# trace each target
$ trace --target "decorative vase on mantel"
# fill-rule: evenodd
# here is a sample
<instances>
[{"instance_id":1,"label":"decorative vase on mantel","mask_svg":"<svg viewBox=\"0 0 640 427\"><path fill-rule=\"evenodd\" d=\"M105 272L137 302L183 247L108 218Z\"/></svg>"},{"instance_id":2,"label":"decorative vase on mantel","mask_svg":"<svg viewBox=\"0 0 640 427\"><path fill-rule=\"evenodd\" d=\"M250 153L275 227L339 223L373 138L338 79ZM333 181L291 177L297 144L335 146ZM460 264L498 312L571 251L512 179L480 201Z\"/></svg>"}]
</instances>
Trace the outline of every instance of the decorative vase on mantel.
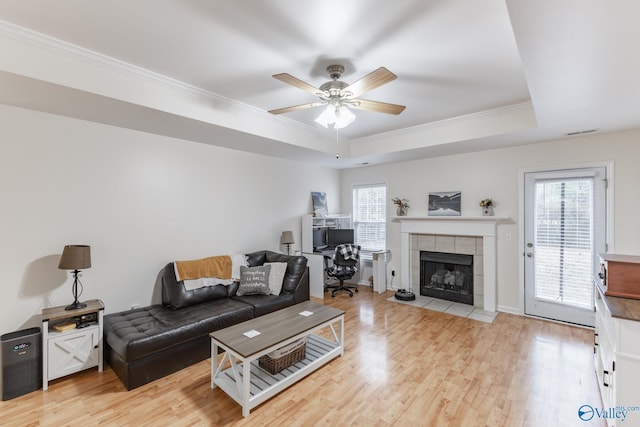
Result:
<instances>
[{"instance_id":1,"label":"decorative vase on mantel","mask_svg":"<svg viewBox=\"0 0 640 427\"><path fill-rule=\"evenodd\" d=\"M495 202L491 199L489 198L485 198L487 199L482 200L479 204L482 209L482 215L485 216L493 216L494 214L494 206Z\"/></svg>"},{"instance_id":2,"label":"decorative vase on mantel","mask_svg":"<svg viewBox=\"0 0 640 427\"><path fill-rule=\"evenodd\" d=\"M407 211L410 206L409 204L409 200L405 199L402 199L398 197L394 198L390 200L396 205L396 212L397 216L405 216L407 215Z\"/></svg>"}]
</instances>

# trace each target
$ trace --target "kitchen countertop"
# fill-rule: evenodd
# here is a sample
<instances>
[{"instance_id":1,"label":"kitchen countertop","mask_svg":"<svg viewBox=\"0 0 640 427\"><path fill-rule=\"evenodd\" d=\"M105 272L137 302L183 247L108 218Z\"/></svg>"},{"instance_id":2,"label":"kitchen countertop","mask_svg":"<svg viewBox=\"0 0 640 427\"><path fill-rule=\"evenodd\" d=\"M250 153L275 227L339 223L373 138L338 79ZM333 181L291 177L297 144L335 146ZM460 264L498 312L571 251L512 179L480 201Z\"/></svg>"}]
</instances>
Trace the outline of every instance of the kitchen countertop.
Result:
<instances>
[{"instance_id":1,"label":"kitchen countertop","mask_svg":"<svg viewBox=\"0 0 640 427\"><path fill-rule=\"evenodd\" d=\"M605 295L603 290L598 281L596 281L597 290L601 293L603 301L611 313L612 317L635 321L640 321L640 300L634 299L610 296Z\"/></svg>"}]
</instances>

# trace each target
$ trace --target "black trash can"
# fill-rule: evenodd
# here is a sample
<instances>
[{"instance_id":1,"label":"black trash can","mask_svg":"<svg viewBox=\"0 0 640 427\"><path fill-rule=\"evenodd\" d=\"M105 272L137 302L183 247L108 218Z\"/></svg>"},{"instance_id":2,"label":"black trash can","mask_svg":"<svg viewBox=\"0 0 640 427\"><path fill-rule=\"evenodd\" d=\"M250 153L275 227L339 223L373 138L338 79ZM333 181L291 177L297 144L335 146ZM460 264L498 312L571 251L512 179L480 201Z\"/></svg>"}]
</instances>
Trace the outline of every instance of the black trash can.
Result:
<instances>
[{"instance_id":1,"label":"black trash can","mask_svg":"<svg viewBox=\"0 0 640 427\"><path fill-rule=\"evenodd\" d=\"M2 401L9 400L38 389L42 387L42 338L40 328L36 327L5 334L0 337L2 352Z\"/></svg>"}]
</instances>

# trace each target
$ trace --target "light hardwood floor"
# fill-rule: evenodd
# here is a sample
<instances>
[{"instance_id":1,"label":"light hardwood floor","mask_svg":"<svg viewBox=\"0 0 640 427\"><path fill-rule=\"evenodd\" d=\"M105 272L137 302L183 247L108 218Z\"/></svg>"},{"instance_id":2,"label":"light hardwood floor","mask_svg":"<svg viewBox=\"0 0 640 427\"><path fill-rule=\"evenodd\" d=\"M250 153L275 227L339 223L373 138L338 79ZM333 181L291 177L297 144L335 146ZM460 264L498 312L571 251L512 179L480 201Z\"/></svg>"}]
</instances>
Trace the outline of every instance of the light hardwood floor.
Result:
<instances>
[{"instance_id":1,"label":"light hardwood floor","mask_svg":"<svg viewBox=\"0 0 640 427\"><path fill-rule=\"evenodd\" d=\"M326 297L325 303L346 311L345 354L255 409L243 420L240 407L219 389L210 390L210 360L128 392L109 367L102 374L93 369L51 382L47 393L41 390L0 403L0 424L12 426L86 426L90 425L133 426L267 425L326 426L604 426L603 420L580 421L577 409L584 404L601 407L593 365L593 332L586 329L501 313L492 324L386 301L392 293L377 295L365 286L352 298L343 293L334 298Z\"/></svg>"}]
</instances>

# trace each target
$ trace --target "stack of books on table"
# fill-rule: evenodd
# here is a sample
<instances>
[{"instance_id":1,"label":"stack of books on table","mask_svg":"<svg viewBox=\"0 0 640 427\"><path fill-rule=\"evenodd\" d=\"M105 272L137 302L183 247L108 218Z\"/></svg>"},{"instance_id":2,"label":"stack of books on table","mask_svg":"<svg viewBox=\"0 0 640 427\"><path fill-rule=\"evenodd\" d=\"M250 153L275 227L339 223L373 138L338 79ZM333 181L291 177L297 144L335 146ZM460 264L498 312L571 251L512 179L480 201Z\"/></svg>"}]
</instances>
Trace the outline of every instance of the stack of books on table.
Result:
<instances>
[{"instance_id":1,"label":"stack of books on table","mask_svg":"<svg viewBox=\"0 0 640 427\"><path fill-rule=\"evenodd\" d=\"M64 323L57 324L52 328L55 330L59 332L63 332L69 330L75 329L76 327L76 323L74 322L66 322Z\"/></svg>"}]
</instances>

